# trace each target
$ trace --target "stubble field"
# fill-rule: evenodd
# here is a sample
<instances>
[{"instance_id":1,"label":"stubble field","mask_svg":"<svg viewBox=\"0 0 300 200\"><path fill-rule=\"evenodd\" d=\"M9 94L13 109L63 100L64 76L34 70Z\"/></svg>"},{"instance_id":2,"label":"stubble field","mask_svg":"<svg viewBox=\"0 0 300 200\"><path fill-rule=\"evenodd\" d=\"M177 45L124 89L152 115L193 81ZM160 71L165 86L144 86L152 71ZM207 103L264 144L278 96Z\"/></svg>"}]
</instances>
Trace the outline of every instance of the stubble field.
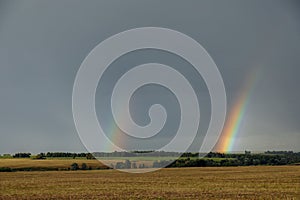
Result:
<instances>
[{"instance_id":1,"label":"stubble field","mask_svg":"<svg viewBox=\"0 0 300 200\"><path fill-rule=\"evenodd\" d=\"M256 167L227 167L183 168L163 169L155 172L136 174L125 173L114 170L69 171L24 172L4 172L0 173L0 199L300 199L300 166L258 166Z\"/></svg>"}]
</instances>

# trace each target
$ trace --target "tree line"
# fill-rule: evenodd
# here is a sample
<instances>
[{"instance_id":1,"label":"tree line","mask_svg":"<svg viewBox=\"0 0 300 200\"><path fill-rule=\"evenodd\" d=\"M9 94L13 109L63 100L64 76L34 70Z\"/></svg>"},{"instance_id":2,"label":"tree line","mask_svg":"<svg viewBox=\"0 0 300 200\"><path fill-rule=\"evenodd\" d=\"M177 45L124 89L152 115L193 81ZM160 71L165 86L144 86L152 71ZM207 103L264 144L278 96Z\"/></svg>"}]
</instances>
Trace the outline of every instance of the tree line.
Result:
<instances>
[{"instance_id":1,"label":"tree line","mask_svg":"<svg viewBox=\"0 0 300 200\"><path fill-rule=\"evenodd\" d=\"M264 154L228 154L212 153L207 156L209 157L202 158L182 157L177 159L173 162L166 160L162 160L154 161L152 166L147 166L150 167L157 168L168 167L166 168L183 167L204 167L239 166L245 166L268 165L283 165L296 164L296 163L300 164L300 153L276 154L272 155ZM123 169L138 168L142 168L148 167L141 164L140 163L138 167L135 162L130 162L129 160L125 160L125 162L118 162L115 166L111 166L111 168ZM215 159L220 158L222 159Z\"/></svg>"},{"instance_id":2,"label":"tree line","mask_svg":"<svg viewBox=\"0 0 300 200\"><path fill-rule=\"evenodd\" d=\"M93 155L94 154L88 153L79 153L61 152L54 152L40 153L34 156L30 153L22 153L18 152L20 153L16 153L11 156L10 154L4 154L3 157L10 158L8 157L17 158L29 158L38 159L55 158L80 158L95 159Z\"/></svg>"}]
</instances>

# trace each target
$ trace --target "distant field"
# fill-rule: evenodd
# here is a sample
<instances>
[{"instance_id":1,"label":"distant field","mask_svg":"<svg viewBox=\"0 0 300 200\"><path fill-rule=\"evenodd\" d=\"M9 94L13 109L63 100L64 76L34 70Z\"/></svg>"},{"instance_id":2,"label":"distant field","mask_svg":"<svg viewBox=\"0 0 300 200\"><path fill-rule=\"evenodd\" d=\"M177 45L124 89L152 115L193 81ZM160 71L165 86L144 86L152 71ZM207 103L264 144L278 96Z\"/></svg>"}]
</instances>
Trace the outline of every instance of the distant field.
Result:
<instances>
[{"instance_id":1,"label":"distant field","mask_svg":"<svg viewBox=\"0 0 300 200\"><path fill-rule=\"evenodd\" d=\"M4 172L0 173L0 199L122 199L227 199L300 199L300 166L257 166L255 167L219 167L163 169L158 171L144 174L132 174L124 173L114 170L76 171L19 172Z\"/></svg>"},{"instance_id":2,"label":"distant field","mask_svg":"<svg viewBox=\"0 0 300 200\"><path fill-rule=\"evenodd\" d=\"M50 168L66 169L70 167L73 163L77 163L79 166L83 163L85 163L93 168L96 168L103 167L103 163L102 165L98 160L76 159L51 159L39 160L35 160L28 158L16 158L14 159L0 159L0 167L8 167L13 169L28 168L43 168L52 169Z\"/></svg>"},{"instance_id":3,"label":"distant field","mask_svg":"<svg viewBox=\"0 0 300 200\"><path fill-rule=\"evenodd\" d=\"M70 168L73 163L78 163L79 167L84 163L89 167L93 168L91 169L97 169L106 168L108 167L102 163L106 163L108 165L112 164L114 165L118 162L122 162L129 158L116 157L111 159L109 158L105 158L105 162L101 163L100 161L96 160L89 160L82 158L77 159L63 158L58 158L44 159L40 160L28 158L12 158L0 159L0 168L8 167L12 169L19 170L29 169L36 170L44 169L45 170L65 170L69 168ZM137 165L142 163L146 166L152 167L153 163L153 159L144 159L144 161L141 157L141 160L137 161L139 159L133 159L130 161L136 161Z\"/></svg>"}]
</instances>

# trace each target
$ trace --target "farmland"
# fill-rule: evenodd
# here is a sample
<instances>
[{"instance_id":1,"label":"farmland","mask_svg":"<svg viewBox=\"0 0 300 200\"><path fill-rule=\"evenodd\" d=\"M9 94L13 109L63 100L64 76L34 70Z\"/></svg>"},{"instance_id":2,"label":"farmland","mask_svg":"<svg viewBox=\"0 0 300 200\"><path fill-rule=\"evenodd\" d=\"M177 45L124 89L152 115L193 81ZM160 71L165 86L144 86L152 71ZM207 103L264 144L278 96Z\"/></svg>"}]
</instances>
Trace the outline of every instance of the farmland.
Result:
<instances>
[{"instance_id":1,"label":"farmland","mask_svg":"<svg viewBox=\"0 0 300 200\"><path fill-rule=\"evenodd\" d=\"M88 166L90 166L94 169L105 167L98 160L70 159L59 159L35 160L28 158L22 158L18 159L0 159L0 167L8 167L12 169L42 169L46 170L63 169L69 169L72 163L77 163L80 165L85 162Z\"/></svg>"},{"instance_id":2,"label":"farmland","mask_svg":"<svg viewBox=\"0 0 300 200\"><path fill-rule=\"evenodd\" d=\"M214 167L192 168L175 168L163 169L155 172L136 174L125 173L114 170L63 171L27 172L4 172L0 173L0 199L103 199L184 199L221 199L300 199L300 166L248 166L246 167Z\"/></svg>"}]
</instances>

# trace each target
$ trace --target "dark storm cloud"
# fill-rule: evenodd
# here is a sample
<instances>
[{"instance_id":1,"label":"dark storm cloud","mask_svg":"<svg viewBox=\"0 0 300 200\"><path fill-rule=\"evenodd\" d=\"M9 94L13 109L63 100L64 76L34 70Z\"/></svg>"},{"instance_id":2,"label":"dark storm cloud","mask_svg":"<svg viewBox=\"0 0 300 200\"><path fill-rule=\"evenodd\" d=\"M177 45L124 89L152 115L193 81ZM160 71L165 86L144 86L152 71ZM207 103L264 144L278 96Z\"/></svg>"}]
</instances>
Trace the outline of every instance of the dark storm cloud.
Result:
<instances>
[{"instance_id":1,"label":"dark storm cloud","mask_svg":"<svg viewBox=\"0 0 300 200\"><path fill-rule=\"evenodd\" d=\"M252 150L281 149L299 150L300 120L299 66L300 60L300 16L299 11L300 5L298 1L179 1L79 1L7 1L1 0L0 6L0 153L22 151L83 151L84 149L77 135L72 117L71 103L72 87L77 70L85 57L97 44L113 34L135 27L152 26L171 28L182 32L192 37L205 47L216 63L223 77L228 97L228 105L231 105L240 93L246 77L254 70L258 69L261 74L257 80L247 108L244 124L235 146L235 150L243 150L250 147Z\"/></svg>"}]
</instances>

